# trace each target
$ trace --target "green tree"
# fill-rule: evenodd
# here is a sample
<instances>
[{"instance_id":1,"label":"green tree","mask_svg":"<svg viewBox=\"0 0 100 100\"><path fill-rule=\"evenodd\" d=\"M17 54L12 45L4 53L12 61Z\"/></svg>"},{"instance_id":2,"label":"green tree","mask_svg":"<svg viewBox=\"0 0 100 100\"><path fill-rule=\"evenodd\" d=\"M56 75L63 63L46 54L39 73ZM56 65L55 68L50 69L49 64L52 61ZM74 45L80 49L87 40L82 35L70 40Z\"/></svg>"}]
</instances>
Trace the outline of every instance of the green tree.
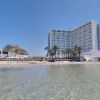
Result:
<instances>
[{"instance_id":1,"label":"green tree","mask_svg":"<svg viewBox=\"0 0 100 100\"><path fill-rule=\"evenodd\" d=\"M64 56L64 50L62 50L61 54L62 52L62 59Z\"/></svg>"},{"instance_id":2,"label":"green tree","mask_svg":"<svg viewBox=\"0 0 100 100\"><path fill-rule=\"evenodd\" d=\"M77 49L79 61L80 61L81 49L81 47L78 47Z\"/></svg>"},{"instance_id":3,"label":"green tree","mask_svg":"<svg viewBox=\"0 0 100 100\"><path fill-rule=\"evenodd\" d=\"M80 62L81 49L81 47L78 47L76 44L74 48L76 56L75 59L78 58Z\"/></svg>"},{"instance_id":4,"label":"green tree","mask_svg":"<svg viewBox=\"0 0 100 100\"><path fill-rule=\"evenodd\" d=\"M56 58L56 54L58 49L58 46L55 45L52 47L52 51L53 50L55 54L55 58Z\"/></svg>"},{"instance_id":5,"label":"green tree","mask_svg":"<svg viewBox=\"0 0 100 100\"><path fill-rule=\"evenodd\" d=\"M69 49L66 49L64 50L65 58L67 58L68 50Z\"/></svg>"},{"instance_id":6,"label":"green tree","mask_svg":"<svg viewBox=\"0 0 100 100\"><path fill-rule=\"evenodd\" d=\"M59 48L57 51L57 56L59 59L60 52Z\"/></svg>"},{"instance_id":7,"label":"green tree","mask_svg":"<svg viewBox=\"0 0 100 100\"><path fill-rule=\"evenodd\" d=\"M78 49L77 45L75 45L74 50L75 56L76 54L75 59L78 59L78 54L77 53Z\"/></svg>"},{"instance_id":8,"label":"green tree","mask_svg":"<svg viewBox=\"0 0 100 100\"><path fill-rule=\"evenodd\" d=\"M53 56L55 55L54 51L51 49L49 49L48 52L52 60L54 60Z\"/></svg>"},{"instance_id":9,"label":"green tree","mask_svg":"<svg viewBox=\"0 0 100 100\"><path fill-rule=\"evenodd\" d=\"M75 52L76 51L71 51L71 52L70 56L72 60L75 60L77 55Z\"/></svg>"},{"instance_id":10,"label":"green tree","mask_svg":"<svg viewBox=\"0 0 100 100\"><path fill-rule=\"evenodd\" d=\"M77 53L77 48L78 48L76 44L74 48L75 53Z\"/></svg>"},{"instance_id":11,"label":"green tree","mask_svg":"<svg viewBox=\"0 0 100 100\"><path fill-rule=\"evenodd\" d=\"M68 60L70 58L71 50L69 47L67 50L68 56Z\"/></svg>"}]
</instances>

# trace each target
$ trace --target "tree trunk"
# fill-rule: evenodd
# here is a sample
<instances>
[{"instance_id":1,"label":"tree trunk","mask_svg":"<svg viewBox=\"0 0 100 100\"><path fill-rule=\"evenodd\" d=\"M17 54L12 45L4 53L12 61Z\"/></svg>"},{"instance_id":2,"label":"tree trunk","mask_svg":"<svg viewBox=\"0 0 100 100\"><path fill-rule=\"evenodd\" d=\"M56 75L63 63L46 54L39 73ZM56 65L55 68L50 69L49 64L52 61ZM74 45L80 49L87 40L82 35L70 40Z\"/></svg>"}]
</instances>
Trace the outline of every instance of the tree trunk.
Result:
<instances>
[{"instance_id":1,"label":"tree trunk","mask_svg":"<svg viewBox=\"0 0 100 100\"><path fill-rule=\"evenodd\" d=\"M56 51L55 53L55 59L56 57Z\"/></svg>"},{"instance_id":2,"label":"tree trunk","mask_svg":"<svg viewBox=\"0 0 100 100\"><path fill-rule=\"evenodd\" d=\"M80 60L80 52L79 54L79 62Z\"/></svg>"},{"instance_id":3,"label":"tree trunk","mask_svg":"<svg viewBox=\"0 0 100 100\"><path fill-rule=\"evenodd\" d=\"M63 57L63 52L62 54L62 59Z\"/></svg>"},{"instance_id":4,"label":"tree trunk","mask_svg":"<svg viewBox=\"0 0 100 100\"><path fill-rule=\"evenodd\" d=\"M68 54L68 60L69 58L69 52Z\"/></svg>"}]
</instances>

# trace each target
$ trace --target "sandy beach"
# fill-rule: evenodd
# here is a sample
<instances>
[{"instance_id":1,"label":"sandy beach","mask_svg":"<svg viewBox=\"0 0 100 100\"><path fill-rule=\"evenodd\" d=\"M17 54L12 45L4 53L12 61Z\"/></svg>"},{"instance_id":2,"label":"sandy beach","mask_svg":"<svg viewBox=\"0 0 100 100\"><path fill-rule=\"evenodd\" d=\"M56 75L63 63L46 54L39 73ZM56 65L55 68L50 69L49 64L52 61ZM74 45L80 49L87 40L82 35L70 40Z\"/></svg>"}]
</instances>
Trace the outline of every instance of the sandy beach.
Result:
<instances>
[{"instance_id":1,"label":"sandy beach","mask_svg":"<svg viewBox=\"0 0 100 100\"><path fill-rule=\"evenodd\" d=\"M63 65L76 64L100 64L100 62L75 62L63 61L49 62L45 61L39 62L40 61L28 62L24 62L26 61L22 62L10 61L1 61L0 64L0 68L22 68L26 67L24 68L29 67L34 67L34 64L36 66L37 65L41 65L39 66L46 65Z\"/></svg>"}]
</instances>

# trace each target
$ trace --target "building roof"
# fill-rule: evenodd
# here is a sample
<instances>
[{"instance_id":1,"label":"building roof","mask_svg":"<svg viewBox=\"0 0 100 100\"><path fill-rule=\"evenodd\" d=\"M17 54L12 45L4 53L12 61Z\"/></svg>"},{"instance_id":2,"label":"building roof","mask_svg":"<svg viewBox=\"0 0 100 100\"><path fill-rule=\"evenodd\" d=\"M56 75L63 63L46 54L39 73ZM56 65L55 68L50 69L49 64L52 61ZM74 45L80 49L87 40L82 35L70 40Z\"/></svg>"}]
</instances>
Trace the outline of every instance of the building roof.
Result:
<instances>
[{"instance_id":1,"label":"building roof","mask_svg":"<svg viewBox=\"0 0 100 100\"><path fill-rule=\"evenodd\" d=\"M3 48L3 52L4 51L8 52L6 51L16 52L16 54L28 54L26 50L22 48L18 45L17 44L13 45L11 44L9 45L8 45ZM8 50L6 49L7 47L8 46L12 49Z\"/></svg>"}]
</instances>

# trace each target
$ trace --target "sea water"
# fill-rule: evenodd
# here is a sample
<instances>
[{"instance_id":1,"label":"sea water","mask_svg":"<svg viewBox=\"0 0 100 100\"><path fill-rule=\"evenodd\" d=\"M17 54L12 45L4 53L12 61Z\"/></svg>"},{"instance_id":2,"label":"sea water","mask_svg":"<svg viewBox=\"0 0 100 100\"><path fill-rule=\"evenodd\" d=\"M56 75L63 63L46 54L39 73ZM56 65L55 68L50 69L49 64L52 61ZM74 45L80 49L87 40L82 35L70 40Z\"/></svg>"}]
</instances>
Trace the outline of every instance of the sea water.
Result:
<instances>
[{"instance_id":1,"label":"sea water","mask_svg":"<svg viewBox=\"0 0 100 100\"><path fill-rule=\"evenodd\" d=\"M31 67L19 68L0 68L0 100L100 100L100 65L90 64L92 65L82 64L84 65L77 64L79 65L48 65L50 66L42 65L35 65Z\"/></svg>"}]
</instances>

